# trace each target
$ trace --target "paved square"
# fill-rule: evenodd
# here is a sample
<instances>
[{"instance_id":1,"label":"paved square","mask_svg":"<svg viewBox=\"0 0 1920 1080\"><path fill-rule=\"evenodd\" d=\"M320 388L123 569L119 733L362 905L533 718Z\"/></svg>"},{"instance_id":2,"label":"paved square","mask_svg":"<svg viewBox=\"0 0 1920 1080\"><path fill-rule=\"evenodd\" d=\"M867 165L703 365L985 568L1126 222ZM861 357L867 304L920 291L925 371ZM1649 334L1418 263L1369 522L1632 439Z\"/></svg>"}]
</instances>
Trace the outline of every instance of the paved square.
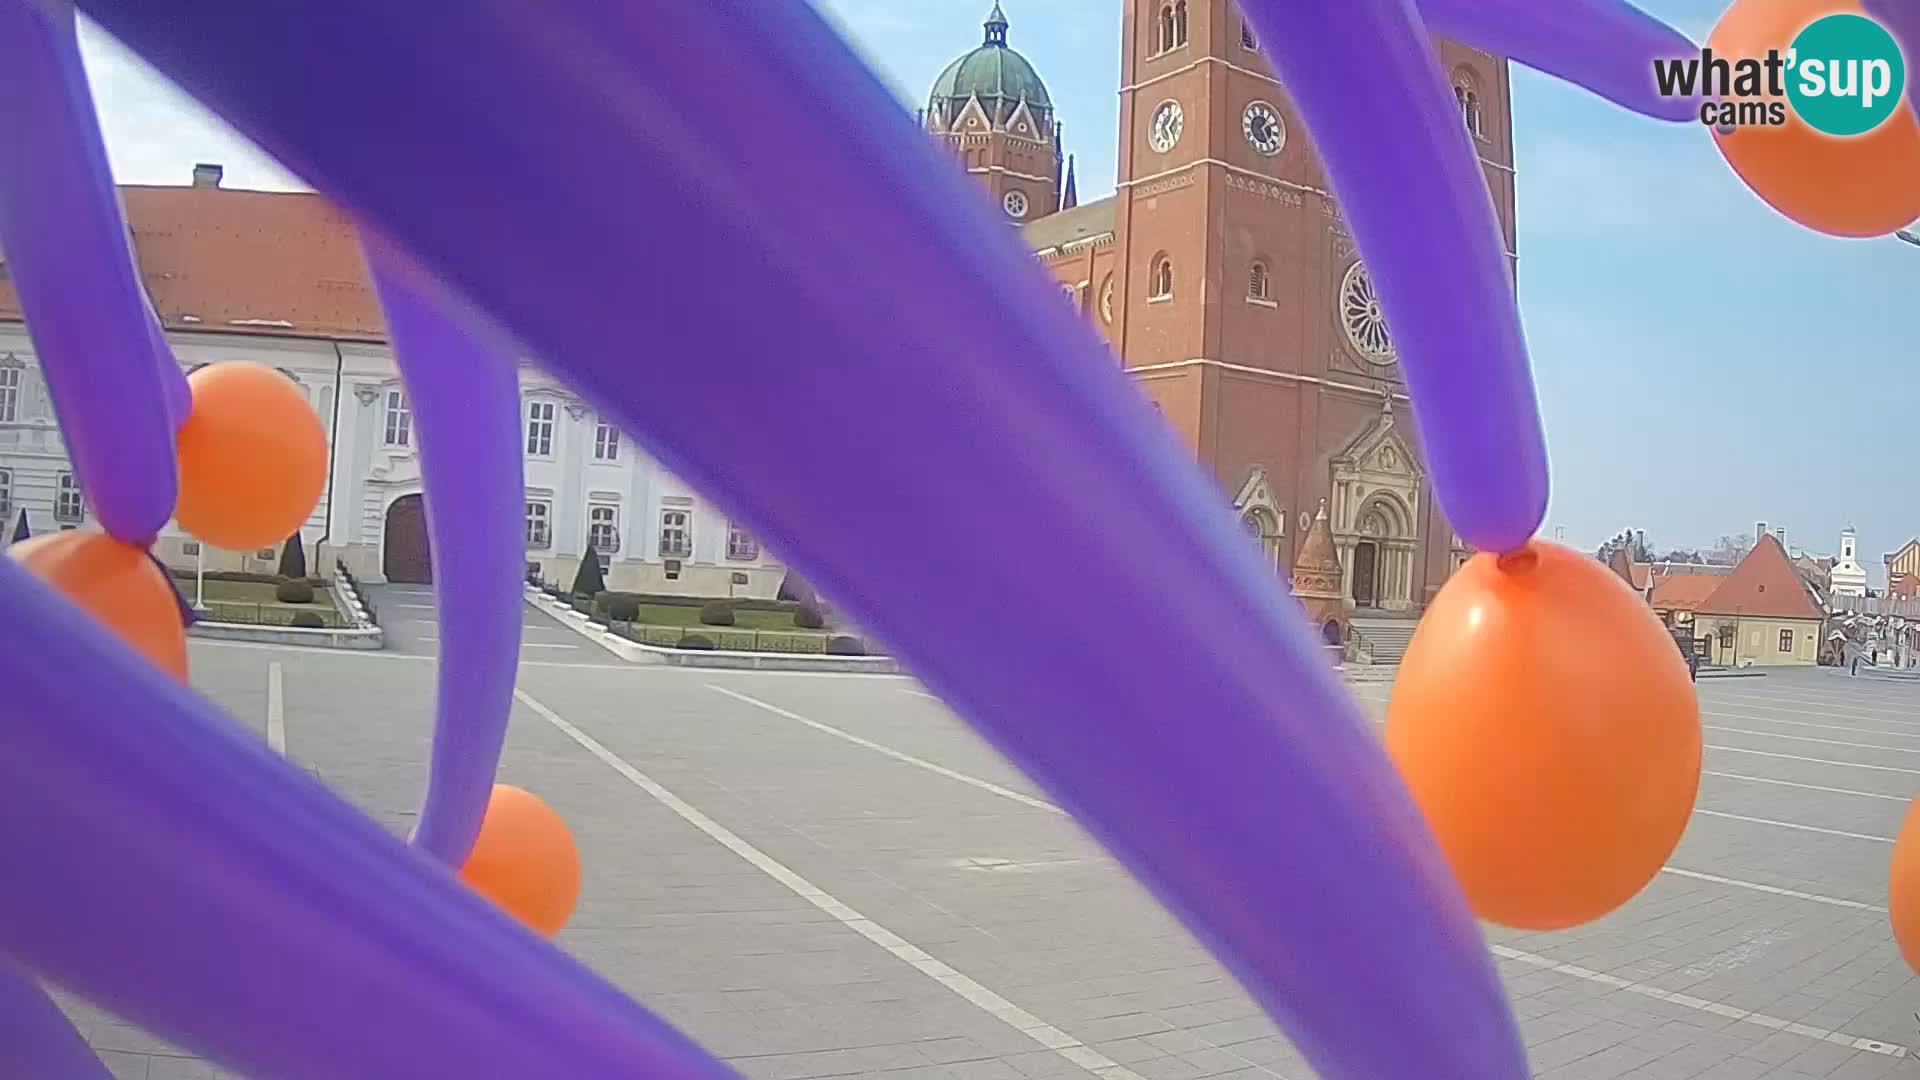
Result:
<instances>
[{"instance_id":1,"label":"paved square","mask_svg":"<svg viewBox=\"0 0 1920 1080\"><path fill-rule=\"evenodd\" d=\"M574 828L588 870L584 898L560 944L753 1077L1103 1078L1312 1077L1286 1040L1210 957L1038 790L911 682L901 678L685 671L624 666L602 654L527 651L502 776L546 797ZM1548 935L1487 931L1541 1078L1920 1077L1908 1047L1920 1043L1920 989L1893 948L1884 905L1890 844L1920 773L1920 687L1798 670L1699 683L1708 752L1699 809L1667 872L1626 909L1587 928ZM286 752L398 834L410 827L423 784L432 684L431 641L419 633L397 651L369 656L196 642L195 684L266 738L276 678ZM78 1004L71 1007L118 1076L159 1080L223 1075L127 1025ZM1355 691L1378 717L1389 687L1363 683ZM560 628L530 613L530 636L561 645Z\"/></svg>"}]
</instances>

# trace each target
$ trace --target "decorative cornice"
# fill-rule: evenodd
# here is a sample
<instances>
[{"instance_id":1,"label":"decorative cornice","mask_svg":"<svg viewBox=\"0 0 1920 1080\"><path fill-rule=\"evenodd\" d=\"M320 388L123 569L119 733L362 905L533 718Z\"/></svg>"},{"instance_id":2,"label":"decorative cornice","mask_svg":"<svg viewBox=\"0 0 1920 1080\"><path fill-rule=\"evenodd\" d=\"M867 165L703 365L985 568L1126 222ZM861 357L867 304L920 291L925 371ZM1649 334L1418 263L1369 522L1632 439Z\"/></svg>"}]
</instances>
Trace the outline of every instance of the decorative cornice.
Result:
<instances>
[{"instance_id":1,"label":"decorative cornice","mask_svg":"<svg viewBox=\"0 0 1920 1080\"><path fill-rule=\"evenodd\" d=\"M1380 389L1297 373L1274 371L1205 358L1193 358L1185 360L1133 367L1124 369L1131 374L1173 373L1189 367L1209 367L1238 374L1267 378L1279 381L1318 386L1351 393L1376 400L1382 396ZM1411 401L1407 394L1395 392L1390 395L1394 400Z\"/></svg>"}]
</instances>

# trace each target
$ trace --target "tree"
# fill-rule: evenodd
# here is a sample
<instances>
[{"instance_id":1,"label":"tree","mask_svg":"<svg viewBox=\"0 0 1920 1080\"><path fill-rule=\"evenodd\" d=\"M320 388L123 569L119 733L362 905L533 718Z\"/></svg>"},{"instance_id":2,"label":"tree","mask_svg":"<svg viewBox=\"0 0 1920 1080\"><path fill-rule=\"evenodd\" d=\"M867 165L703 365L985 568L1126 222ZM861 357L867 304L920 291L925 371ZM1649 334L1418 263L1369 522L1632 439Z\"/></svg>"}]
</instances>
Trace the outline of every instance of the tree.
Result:
<instances>
[{"instance_id":1,"label":"tree","mask_svg":"<svg viewBox=\"0 0 1920 1080\"><path fill-rule=\"evenodd\" d=\"M1615 551L1624 549L1630 561L1637 562L1649 562L1653 560L1652 553L1646 542L1644 530L1625 529L1600 547L1596 554L1599 560L1605 562L1610 560Z\"/></svg>"},{"instance_id":2,"label":"tree","mask_svg":"<svg viewBox=\"0 0 1920 1080\"><path fill-rule=\"evenodd\" d=\"M279 560L278 575L289 580L304 579L307 575L307 566L300 534L296 532L286 540Z\"/></svg>"},{"instance_id":3,"label":"tree","mask_svg":"<svg viewBox=\"0 0 1920 1080\"><path fill-rule=\"evenodd\" d=\"M1736 535L1724 535L1717 539L1707 556L1707 562L1717 565L1736 565L1751 551L1755 541L1751 534L1744 533Z\"/></svg>"},{"instance_id":4,"label":"tree","mask_svg":"<svg viewBox=\"0 0 1920 1080\"><path fill-rule=\"evenodd\" d=\"M597 554L590 546L583 557L571 589L574 595L592 598L607 590Z\"/></svg>"},{"instance_id":5,"label":"tree","mask_svg":"<svg viewBox=\"0 0 1920 1080\"><path fill-rule=\"evenodd\" d=\"M31 535L26 510L22 508L16 529L12 535L11 542L16 543L29 539Z\"/></svg>"}]
</instances>

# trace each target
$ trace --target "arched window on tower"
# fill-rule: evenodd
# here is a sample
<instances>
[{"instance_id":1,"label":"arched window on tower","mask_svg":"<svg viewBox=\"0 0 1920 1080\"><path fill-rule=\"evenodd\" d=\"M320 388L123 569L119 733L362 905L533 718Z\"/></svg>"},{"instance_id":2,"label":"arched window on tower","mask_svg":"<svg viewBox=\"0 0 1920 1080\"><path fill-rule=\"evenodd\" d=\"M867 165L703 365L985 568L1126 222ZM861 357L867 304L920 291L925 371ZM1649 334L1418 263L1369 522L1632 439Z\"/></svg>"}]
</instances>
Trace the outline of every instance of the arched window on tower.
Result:
<instances>
[{"instance_id":1,"label":"arched window on tower","mask_svg":"<svg viewBox=\"0 0 1920 1080\"><path fill-rule=\"evenodd\" d=\"M1187 4L1186 0L1177 0L1174 7L1175 13L1175 46L1184 46L1187 42L1188 37Z\"/></svg>"},{"instance_id":2,"label":"arched window on tower","mask_svg":"<svg viewBox=\"0 0 1920 1080\"><path fill-rule=\"evenodd\" d=\"M1173 3L1162 4L1159 14L1154 52L1159 53L1170 50L1175 47L1175 18Z\"/></svg>"},{"instance_id":3,"label":"arched window on tower","mask_svg":"<svg viewBox=\"0 0 1920 1080\"><path fill-rule=\"evenodd\" d=\"M1250 267L1248 282L1248 299L1263 302L1271 301L1270 271L1264 261L1256 260Z\"/></svg>"},{"instance_id":4,"label":"arched window on tower","mask_svg":"<svg viewBox=\"0 0 1920 1080\"><path fill-rule=\"evenodd\" d=\"M1162 300L1172 298L1174 289L1174 275L1170 258L1164 254L1160 254L1152 261L1149 279L1149 299Z\"/></svg>"},{"instance_id":5,"label":"arched window on tower","mask_svg":"<svg viewBox=\"0 0 1920 1080\"><path fill-rule=\"evenodd\" d=\"M1457 104L1464 123L1470 134L1477 138L1481 138L1485 135L1482 118L1481 101L1475 81L1469 73L1462 71L1455 74L1454 86Z\"/></svg>"}]
</instances>

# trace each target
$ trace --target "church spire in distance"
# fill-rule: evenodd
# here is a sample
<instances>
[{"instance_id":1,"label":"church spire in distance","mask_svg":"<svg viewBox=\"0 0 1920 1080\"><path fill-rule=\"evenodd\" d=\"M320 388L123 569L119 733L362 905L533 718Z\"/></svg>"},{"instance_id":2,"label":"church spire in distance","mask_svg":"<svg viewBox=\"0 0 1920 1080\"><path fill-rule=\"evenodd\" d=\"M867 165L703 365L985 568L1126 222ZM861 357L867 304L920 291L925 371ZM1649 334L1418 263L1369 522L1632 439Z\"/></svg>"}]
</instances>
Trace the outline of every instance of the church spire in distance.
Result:
<instances>
[{"instance_id":1,"label":"church spire in distance","mask_svg":"<svg viewBox=\"0 0 1920 1080\"><path fill-rule=\"evenodd\" d=\"M1077 208L1077 187L1075 177L1073 156L1068 154L1065 178L1062 190L1059 209L1062 211Z\"/></svg>"},{"instance_id":2,"label":"church spire in distance","mask_svg":"<svg viewBox=\"0 0 1920 1080\"><path fill-rule=\"evenodd\" d=\"M984 44L1005 46L1007 42L1007 32L1009 24L997 0L996 1L985 23L985 35Z\"/></svg>"}]
</instances>

